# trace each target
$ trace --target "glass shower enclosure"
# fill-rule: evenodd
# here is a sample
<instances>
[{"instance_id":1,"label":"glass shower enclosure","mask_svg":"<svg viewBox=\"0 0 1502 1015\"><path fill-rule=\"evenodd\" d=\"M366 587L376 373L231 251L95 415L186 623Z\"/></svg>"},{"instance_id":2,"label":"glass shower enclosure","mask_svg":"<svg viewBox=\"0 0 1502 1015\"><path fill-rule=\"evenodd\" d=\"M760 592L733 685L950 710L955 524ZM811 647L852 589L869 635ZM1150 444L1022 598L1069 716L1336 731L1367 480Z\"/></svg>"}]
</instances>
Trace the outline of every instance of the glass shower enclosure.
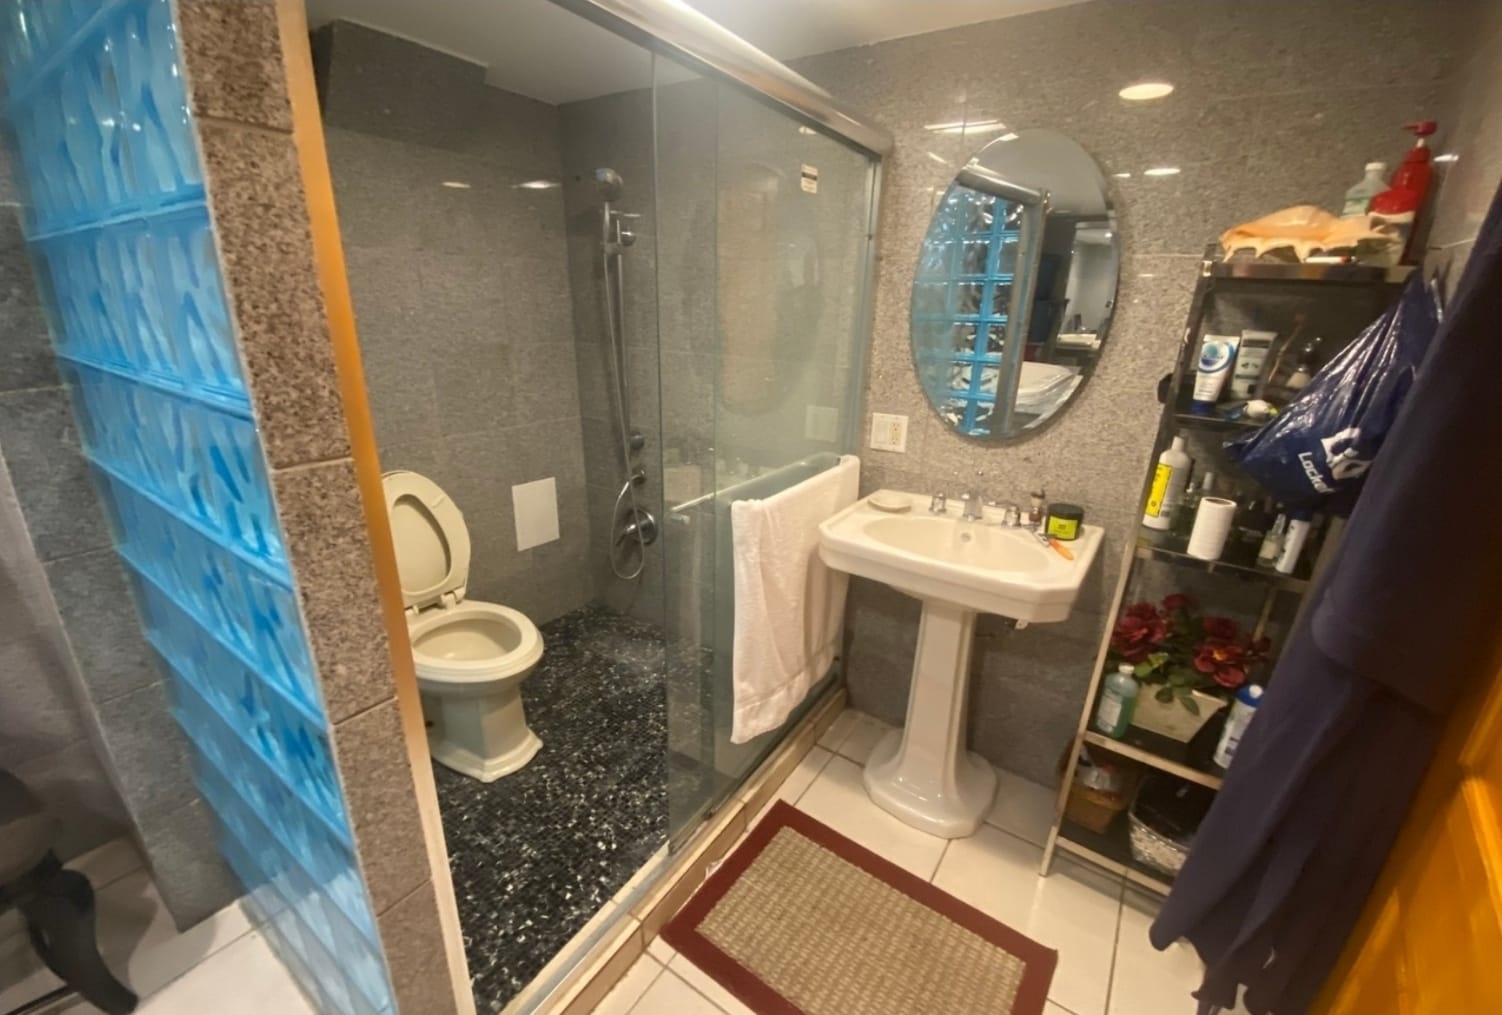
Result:
<instances>
[{"instance_id":1,"label":"glass shower enclosure","mask_svg":"<svg viewBox=\"0 0 1502 1015\"><path fill-rule=\"evenodd\" d=\"M670 829L681 838L739 783L780 738L776 731L740 744L731 742L734 559L729 506L738 499L768 497L830 467L856 447L867 320L866 303L878 162L730 83L687 72L672 60L658 58L655 70L658 326L661 390L670 762Z\"/></svg>"}]
</instances>

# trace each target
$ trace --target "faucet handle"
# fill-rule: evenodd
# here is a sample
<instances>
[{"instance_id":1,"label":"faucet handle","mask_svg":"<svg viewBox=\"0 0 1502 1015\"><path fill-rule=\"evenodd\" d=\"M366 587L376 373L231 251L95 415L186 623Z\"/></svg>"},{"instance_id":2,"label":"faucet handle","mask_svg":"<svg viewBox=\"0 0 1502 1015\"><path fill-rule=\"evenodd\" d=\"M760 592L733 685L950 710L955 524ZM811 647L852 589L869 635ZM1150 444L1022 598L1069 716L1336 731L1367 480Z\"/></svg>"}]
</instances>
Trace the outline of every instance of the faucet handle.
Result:
<instances>
[{"instance_id":1,"label":"faucet handle","mask_svg":"<svg viewBox=\"0 0 1502 1015\"><path fill-rule=\"evenodd\" d=\"M929 510L931 514L943 514L947 513L947 497L945 493L940 492L932 495Z\"/></svg>"},{"instance_id":2,"label":"faucet handle","mask_svg":"<svg viewBox=\"0 0 1502 1015\"><path fill-rule=\"evenodd\" d=\"M1000 524L1006 527L1018 527L1021 523L1021 514L1019 506L1013 502L1001 502L993 500L987 502L986 507L998 509L1002 512L1002 518Z\"/></svg>"}]
</instances>

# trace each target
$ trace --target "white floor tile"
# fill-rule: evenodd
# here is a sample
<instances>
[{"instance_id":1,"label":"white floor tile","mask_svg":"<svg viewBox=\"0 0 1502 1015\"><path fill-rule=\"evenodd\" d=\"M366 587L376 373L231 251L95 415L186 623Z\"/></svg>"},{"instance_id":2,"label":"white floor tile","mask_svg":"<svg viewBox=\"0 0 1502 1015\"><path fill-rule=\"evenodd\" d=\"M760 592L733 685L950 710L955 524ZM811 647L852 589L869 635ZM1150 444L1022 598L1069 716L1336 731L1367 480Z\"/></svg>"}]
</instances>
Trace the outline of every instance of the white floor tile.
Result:
<instances>
[{"instance_id":1,"label":"white floor tile","mask_svg":"<svg viewBox=\"0 0 1502 1015\"><path fill-rule=\"evenodd\" d=\"M724 1015L720 1009L670 971L664 971L652 983L631 1011L630 1015Z\"/></svg>"},{"instance_id":2,"label":"white floor tile","mask_svg":"<svg viewBox=\"0 0 1502 1015\"><path fill-rule=\"evenodd\" d=\"M1203 966L1193 948L1181 940L1160 953L1148 941L1148 930L1162 903L1158 896L1127 886L1118 933L1116 955L1108 1015L1195 1015L1196 1003L1190 994L1201 984ZM1240 1005L1231 1015L1246 1011Z\"/></svg>"},{"instance_id":3,"label":"white floor tile","mask_svg":"<svg viewBox=\"0 0 1502 1015\"><path fill-rule=\"evenodd\" d=\"M680 953L674 959L667 969L678 976L710 1001L720 1010L730 1015L754 1015L751 1009L705 972L701 970Z\"/></svg>"},{"instance_id":4,"label":"white floor tile","mask_svg":"<svg viewBox=\"0 0 1502 1015\"><path fill-rule=\"evenodd\" d=\"M217 952L161 990L149 996L137 1010L137 1015L201 1015L207 1011L218 1015L316 1015L288 972L275 957L259 933L251 933Z\"/></svg>"},{"instance_id":5,"label":"white floor tile","mask_svg":"<svg viewBox=\"0 0 1502 1015\"><path fill-rule=\"evenodd\" d=\"M799 809L851 839L926 880L932 878L947 841L908 826L880 809L871 801L864 788L861 767L843 757L833 757L799 800Z\"/></svg>"},{"instance_id":6,"label":"white floor tile","mask_svg":"<svg viewBox=\"0 0 1502 1015\"><path fill-rule=\"evenodd\" d=\"M1059 960L1048 997L1076 1015L1104 1015L1123 883L1065 859L1056 860L1051 877L1038 877L1041 849L987 825L974 836L952 842L934 879L935 885L1033 939L1059 952Z\"/></svg>"},{"instance_id":7,"label":"white floor tile","mask_svg":"<svg viewBox=\"0 0 1502 1015\"><path fill-rule=\"evenodd\" d=\"M1015 774L997 769L998 780L996 798L985 822L1021 837L1041 847L1046 844L1046 838L1052 824L1057 798L1057 790L1034 783Z\"/></svg>"},{"instance_id":8,"label":"white floor tile","mask_svg":"<svg viewBox=\"0 0 1502 1015\"><path fill-rule=\"evenodd\" d=\"M80 872L89 878L93 888L97 891L142 868L143 863L134 843L128 838L122 837L86 853L67 864L69 868Z\"/></svg>"},{"instance_id":9,"label":"white floor tile","mask_svg":"<svg viewBox=\"0 0 1502 1015\"><path fill-rule=\"evenodd\" d=\"M233 905L179 934L147 873L142 870L126 876L98 893L96 922L101 954L132 989L145 997L251 931L250 924L238 905Z\"/></svg>"},{"instance_id":10,"label":"white floor tile","mask_svg":"<svg viewBox=\"0 0 1502 1015\"><path fill-rule=\"evenodd\" d=\"M678 954L675 949L671 946L659 935L650 942L646 953L663 965L668 965Z\"/></svg>"},{"instance_id":11,"label":"white floor tile","mask_svg":"<svg viewBox=\"0 0 1502 1015\"><path fill-rule=\"evenodd\" d=\"M627 971L607 995L593 1010L593 1015L627 1015L639 1001L662 972L662 965L648 955L642 955Z\"/></svg>"},{"instance_id":12,"label":"white floor tile","mask_svg":"<svg viewBox=\"0 0 1502 1015\"><path fill-rule=\"evenodd\" d=\"M831 752L815 745L800 761L793 771L789 773L777 791L776 797L794 806L833 756Z\"/></svg>"},{"instance_id":13,"label":"white floor tile","mask_svg":"<svg viewBox=\"0 0 1502 1015\"><path fill-rule=\"evenodd\" d=\"M873 717L863 713L856 713L850 730L840 745L838 753L860 765L865 765L877 743L891 731L893 727Z\"/></svg>"},{"instance_id":14,"label":"white floor tile","mask_svg":"<svg viewBox=\"0 0 1502 1015\"><path fill-rule=\"evenodd\" d=\"M836 751L854 724L858 713L854 710L848 708L838 715L817 741L817 745L831 751Z\"/></svg>"},{"instance_id":15,"label":"white floor tile","mask_svg":"<svg viewBox=\"0 0 1502 1015\"><path fill-rule=\"evenodd\" d=\"M250 923L236 904L179 934L163 904L149 875L144 869L137 869L96 892L96 931L100 952L112 971L133 991L145 998L250 931ZM59 986L61 982L43 967L30 946L8 951L0 965L0 1011L5 1011Z\"/></svg>"}]
</instances>

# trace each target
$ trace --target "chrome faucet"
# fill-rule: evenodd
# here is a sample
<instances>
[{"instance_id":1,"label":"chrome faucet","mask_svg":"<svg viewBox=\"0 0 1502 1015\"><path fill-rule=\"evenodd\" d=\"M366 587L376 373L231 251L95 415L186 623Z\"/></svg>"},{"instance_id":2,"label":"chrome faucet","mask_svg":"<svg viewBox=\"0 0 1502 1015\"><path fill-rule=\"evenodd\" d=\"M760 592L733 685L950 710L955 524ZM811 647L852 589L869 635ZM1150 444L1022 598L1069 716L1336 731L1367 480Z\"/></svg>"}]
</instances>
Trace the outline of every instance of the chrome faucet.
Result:
<instances>
[{"instance_id":1,"label":"chrome faucet","mask_svg":"<svg viewBox=\"0 0 1502 1015\"><path fill-rule=\"evenodd\" d=\"M1021 512L1019 506L1013 502L1001 502L991 501L986 506L998 509L1002 512L1001 525L1005 527L1013 528L1021 526Z\"/></svg>"},{"instance_id":2,"label":"chrome faucet","mask_svg":"<svg viewBox=\"0 0 1502 1015\"><path fill-rule=\"evenodd\" d=\"M932 495L929 510L930 513L936 515L942 515L947 513L947 498L945 494L941 492Z\"/></svg>"},{"instance_id":3,"label":"chrome faucet","mask_svg":"<svg viewBox=\"0 0 1502 1015\"><path fill-rule=\"evenodd\" d=\"M962 508L962 519L966 521L983 521L983 501L981 495L977 492L972 491L961 494Z\"/></svg>"}]
</instances>

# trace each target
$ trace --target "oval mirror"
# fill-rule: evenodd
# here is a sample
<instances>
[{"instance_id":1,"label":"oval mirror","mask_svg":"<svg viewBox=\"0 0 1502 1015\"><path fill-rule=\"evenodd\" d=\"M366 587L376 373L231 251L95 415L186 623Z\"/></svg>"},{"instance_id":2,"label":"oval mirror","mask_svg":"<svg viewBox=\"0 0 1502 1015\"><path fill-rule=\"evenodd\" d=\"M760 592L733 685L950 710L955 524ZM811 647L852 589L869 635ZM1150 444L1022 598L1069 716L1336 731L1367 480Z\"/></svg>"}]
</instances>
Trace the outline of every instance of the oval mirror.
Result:
<instances>
[{"instance_id":1,"label":"oval mirror","mask_svg":"<svg viewBox=\"0 0 1502 1015\"><path fill-rule=\"evenodd\" d=\"M1032 435L1057 419L1088 378L1104 344L1115 300L1120 266L1120 242L1103 175L1091 156L1071 138L1051 130L1035 129L1006 134L986 145L960 170L935 208L920 250L911 300L911 345L919 381L932 407L957 433L995 443Z\"/></svg>"}]
</instances>

